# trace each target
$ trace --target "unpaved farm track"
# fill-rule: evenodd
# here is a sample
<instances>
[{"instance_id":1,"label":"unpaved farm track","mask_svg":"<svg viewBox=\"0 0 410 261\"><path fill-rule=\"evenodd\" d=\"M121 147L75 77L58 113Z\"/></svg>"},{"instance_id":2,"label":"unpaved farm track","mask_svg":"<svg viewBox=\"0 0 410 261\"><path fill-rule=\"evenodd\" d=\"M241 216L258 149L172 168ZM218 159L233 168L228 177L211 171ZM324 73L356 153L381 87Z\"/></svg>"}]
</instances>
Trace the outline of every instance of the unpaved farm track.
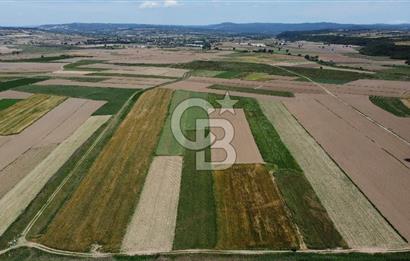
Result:
<instances>
[{"instance_id":1,"label":"unpaved farm track","mask_svg":"<svg viewBox=\"0 0 410 261\"><path fill-rule=\"evenodd\" d=\"M138 205L129 225L122 244L122 252L129 254L137 253L140 251L153 251L164 252L171 251L172 249L176 223L182 168L183 157L177 156L157 156L152 162L142 191Z\"/></svg>"},{"instance_id":2,"label":"unpaved farm track","mask_svg":"<svg viewBox=\"0 0 410 261\"><path fill-rule=\"evenodd\" d=\"M326 209L331 219L342 236L351 248L399 248L407 245L355 186L316 142L293 117L281 103L261 101L261 107L280 135L284 142L303 170L306 177L312 185L321 202Z\"/></svg>"},{"instance_id":3,"label":"unpaved farm track","mask_svg":"<svg viewBox=\"0 0 410 261\"><path fill-rule=\"evenodd\" d=\"M0 213L0 235L12 224L41 190L47 182L54 174L85 141L103 124L108 120L109 116L94 116L88 120L72 135L62 143L43 161L31 172L0 200L0 209L3 209Z\"/></svg>"}]
</instances>

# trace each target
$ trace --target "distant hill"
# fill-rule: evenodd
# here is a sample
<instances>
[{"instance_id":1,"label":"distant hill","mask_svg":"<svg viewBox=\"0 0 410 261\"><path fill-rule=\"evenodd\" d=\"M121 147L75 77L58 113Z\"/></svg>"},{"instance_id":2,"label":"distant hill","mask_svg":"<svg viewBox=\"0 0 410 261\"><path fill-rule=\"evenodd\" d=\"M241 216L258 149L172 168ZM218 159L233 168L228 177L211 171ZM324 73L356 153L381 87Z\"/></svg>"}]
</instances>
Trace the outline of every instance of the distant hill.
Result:
<instances>
[{"instance_id":1,"label":"distant hill","mask_svg":"<svg viewBox=\"0 0 410 261\"><path fill-rule=\"evenodd\" d=\"M363 25L351 24L343 24L322 22L320 23L296 23L292 24L284 23L245 23L241 24L233 23L224 23L211 25L197 26L165 25L133 24L92 23L75 23L67 24L45 25L39 26L35 28L47 31L57 32L72 33L98 34L105 33L109 34L120 31L141 30L175 31L180 32L188 31L195 32L211 32L227 34L252 34L275 35L287 31L303 31L326 30L353 29L363 29L410 30L410 24L400 24L396 25L380 24Z\"/></svg>"}]
</instances>

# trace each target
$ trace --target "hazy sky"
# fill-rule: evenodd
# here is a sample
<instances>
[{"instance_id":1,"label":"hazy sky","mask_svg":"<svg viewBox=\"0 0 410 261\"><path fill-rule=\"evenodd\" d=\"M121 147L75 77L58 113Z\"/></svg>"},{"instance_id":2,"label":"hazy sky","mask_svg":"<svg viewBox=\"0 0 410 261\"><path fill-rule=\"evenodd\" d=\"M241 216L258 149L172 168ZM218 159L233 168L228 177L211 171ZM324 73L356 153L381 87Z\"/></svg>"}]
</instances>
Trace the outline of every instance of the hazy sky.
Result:
<instances>
[{"instance_id":1,"label":"hazy sky","mask_svg":"<svg viewBox=\"0 0 410 261\"><path fill-rule=\"evenodd\" d=\"M335 0L331 1L315 0L292 0L288 1L262 0L258 1L228 0L160 0L156 1L118 0L0 0L0 25L4 26L13 25L34 25L58 23L83 22L130 23L167 24L210 24L224 22L281 22L285 23L294 22L318 22L323 21L345 23L410 23L410 0L387 0L381 1Z\"/></svg>"}]
</instances>

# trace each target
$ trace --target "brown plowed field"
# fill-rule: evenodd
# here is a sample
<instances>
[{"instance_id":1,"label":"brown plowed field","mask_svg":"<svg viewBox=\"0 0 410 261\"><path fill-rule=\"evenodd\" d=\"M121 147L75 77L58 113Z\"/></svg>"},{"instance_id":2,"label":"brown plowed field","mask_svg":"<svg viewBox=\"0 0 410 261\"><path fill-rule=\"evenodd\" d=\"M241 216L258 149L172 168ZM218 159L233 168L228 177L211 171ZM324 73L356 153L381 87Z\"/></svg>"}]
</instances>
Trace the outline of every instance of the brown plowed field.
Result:
<instances>
[{"instance_id":1,"label":"brown plowed field","mask_svg":"<svg viewBox=\"0 0 410 261\"><path fill-rule=\"evenodd\" d=\"M32 148L27 151L19 157L19 158L2 170L0 172L0 199L9 191L33 169L58 145L50 145L46 146L37 148Z\"/></svg>"},{"instance_id":2,"label":"brown plowed field","mask_svg":"<svg viewBox=\"0 0 410 261\"><path fill-rule=\"evenodd\" d=\"M389 81L377 80L363 79L347 83L343 85L325 85L331 90L337 93L344 94L371 95L381 96L385 96L400 97L410 92L410 86L409 82L401 81Z\"/></svg>"},{"instance_id":3,"label":"brown plowed field","mask_svg":"<svg viewBox=\"0 0 410 261\"><path fill-rule=\"evenodd\" d=\"M221 249L293 249L299 248L298 238L296 234L294 226L286 213L284 205L277 188L273 181L273 177L266 169L264 165L258 164L255 165L249 164L243 165L236 165L226 170L213 172L216 203L217 211L218 239L216 248Z\"/></svg>"},{"instance_id":4,"label":"brown plowed field","mask_svg":"<svg viewBox=\"0 0 410 261\"><path fill-rule=\"evenodd\" d=\"M236 152L236 164L245 163L264 163L263 159L255 142L243 109L234 109L235 114L231 114L229 111L225 111L223 114L220 114L221 110L219 108L209 115L209 119L224 119L229 121L232 125L234 129L233 138L231 144L234 148ZM226 157L225 151L221 149L217 149L211 146L211 159L214 164L224 161ZM226 134L222 128L211 128L210 131L215 135L217 140L221 140Z\"/></svg>"},{"instance_id":5,"label":"brown plowed field","mask_svg":"<svg viewBox=\"0 0 410 261\"><path fill-rule=\"evenodd\" d=\"M346 95L339 95L343 100L351 105L364 114L368 116L380 124L389 129L404 139L408 142L410 142L410 118L398 117L390 113L375 105L370 101L368 97L364 96Z\"/></svg>"},{"instance_id":6,"label":"brown plowed field","mask_svg":"<svg viewBox=\"0 0 410 261\"><path fill-rule=\"evenodd\" d=\"M150 75L162 76L173 77L182 77L188 70L183 69L179 69L164 67L157 67L135 66L117 65L113 64L95 64L91 65L79 66L87 68L88 67L104 69L110 69L104 72L113 73L124 73L129 74Z\"/></svg>"},{"instance_id":7,"label":"brown plowed field","mask_svg":"<svg viewBox=\"0 0 410 261\"><path fill-rule=\"evenodd\" d=\"M409 169L372 141L362 133L353 127L344 119L330 111L326 107L314 100L295 100L284 102L290 111L315 139L337 163L349 176L352 180L364 193L369 199L388 220L406 239L410 239L410 228L409 224L410 214L410 182Z\"/></svg>"},{"instance_id":8,"label":"brown plowed field","mask_svg":"<svg viewBox=\"0 0 410 261\"><path fill-rule=\"evenodd\" d=\"M21 73L34 72L52 72L60 69L65 64L63 63L21 63L23 62L15 63L1 63L0 61L0 73L3 72L17 72Z\"/></svg>"},{"instance_id":9,"label":"brown plowed field","mask_svg":"<svg viewBox=\"0 0 410 261\"><path fill-rule=\"evenodd\" d=\"M30 93L23 92L10 90L6 90L8 91L4 91L0 92L0 99L25 99L33 95Z\"/></svg>"},{"instance_id":10,"label":"brown plowed field","mask_svg":"<svg viewBox=\"0 0 410 261\"><path fill-rule=\"evenodd\" d=\"M89 100L73 98L70 98L65 101L38 120L19 134L8 137L6 141L0 144L0 171L15 160L27 150L34 146L40 146L50 144L49 142L42 143L45 139L47 142L47 136L51 135L53 142L60 142L64 140L88 118L100 105L102 103L95 104L95 102ZM89 102L96 105L90 106L94 108L90 110L87 103ZM67 126L63 128L59 126Z\"/></svg>"},{"instance_id":11,"label":"brown plowed field","mask_svg":"<svg viewBox=\"0 0 410 261\"><path fill-rule=\"evenodd\" d=\"M342 171L332 160L326 153L296 120L281 103L264 101L260 103L263 110L278 132L286 145L301 167L304 173L333 222L345 241L347 242L349 247L357 249L380 248L400 248L407 245Z\"/></svg>"},{"instance_id":12,"label":"brown plowed field","mask_svg":"<svg viewBox=\"0 0 410 261\"><path fill-rule=\"evenodd\" d=\"M166 117L169 103L173 92L168 89L153 89L142 94L127 116L102 150L72 196L58 213L45 230L43 236L37 239L40 243L56 248L82 252L89 251L95 247L101 247L100 251L120 251L122 241L138 201L162 127Z\"/></svg>"},{"instance_id":13,"label":"brown plowed field","mask_svg":"<svg viewBox=\"0 0 410 261\"><path fill-rule=\"evenodd\" d=\"M318 96L315 100L322 104L325 107L336 115L344 120L348 124L382 149L386 151L404 164L410 167L410 162L404 161L410 154L410 146L365 118L352 108L346 105L341 102L336 100L332 97L328 96Z\"/></svg>"}]
</instances>

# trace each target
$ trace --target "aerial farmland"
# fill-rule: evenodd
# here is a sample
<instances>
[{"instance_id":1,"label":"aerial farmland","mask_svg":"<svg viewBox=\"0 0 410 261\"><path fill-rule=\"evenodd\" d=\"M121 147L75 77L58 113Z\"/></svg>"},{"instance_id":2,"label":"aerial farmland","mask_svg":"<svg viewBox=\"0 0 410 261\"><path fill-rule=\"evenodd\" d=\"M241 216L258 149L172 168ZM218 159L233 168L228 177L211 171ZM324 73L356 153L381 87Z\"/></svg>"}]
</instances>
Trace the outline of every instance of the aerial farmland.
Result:
<instances>
[{"instance_id":1,"label":"aerial farmland","mask_svg":"<svg viewBox=\"0 0 410 261\"><path fill-rule=\"evenodd\" d=\"M209 48L146 46L132 44L63 46L33 45L17 42L1 46L0 65L0 260L92 260L221 259L225 260L276 259L295 260L311 258L382 260L388 258L409 259L410 246L410 67L401 59L363 55L355 48L339 44L326 44L316 41L289 41L268 37L262 40L240 39L222 37ZM55 41L59 34L33 31L29 38L37 34L45 41ZM85 34L71 33L64 37L84 41ZM87 36L88 41L97 41L95 36Z\"/></svg>"}]
</instances>

